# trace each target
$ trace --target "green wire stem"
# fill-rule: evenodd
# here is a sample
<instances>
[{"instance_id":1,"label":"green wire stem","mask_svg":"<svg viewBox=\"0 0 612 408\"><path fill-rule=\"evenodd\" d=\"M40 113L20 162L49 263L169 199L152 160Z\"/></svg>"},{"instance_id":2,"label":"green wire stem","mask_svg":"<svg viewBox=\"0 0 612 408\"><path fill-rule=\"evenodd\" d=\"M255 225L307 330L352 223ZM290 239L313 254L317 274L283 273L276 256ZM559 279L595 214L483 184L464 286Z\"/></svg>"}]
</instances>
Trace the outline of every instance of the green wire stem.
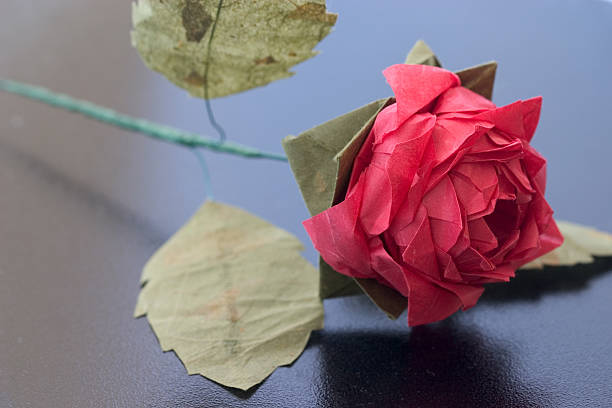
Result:
<instances>
[{"instance_id":1,"label":"green wire stem","mask_svg":"<svg viewBox=\"0 0 612 408\"><path fill-rule=\"evenodd\" d=\"M89 118L131 131L143 134L156 139L193 148L201 147L217 152L231 154L249 158L257 158L268 159L287 162L287 158L283 155L261 151L254 148L233 142L216 140L193 133L151 122L147 120L121 114L111 109L100 106L84 100L76 99L64 94L56 93L45 88L5 79L0 79L0 90L19 95L31 99L39 101L52 106L79 113Z\"/></svg>"}]
</instances>

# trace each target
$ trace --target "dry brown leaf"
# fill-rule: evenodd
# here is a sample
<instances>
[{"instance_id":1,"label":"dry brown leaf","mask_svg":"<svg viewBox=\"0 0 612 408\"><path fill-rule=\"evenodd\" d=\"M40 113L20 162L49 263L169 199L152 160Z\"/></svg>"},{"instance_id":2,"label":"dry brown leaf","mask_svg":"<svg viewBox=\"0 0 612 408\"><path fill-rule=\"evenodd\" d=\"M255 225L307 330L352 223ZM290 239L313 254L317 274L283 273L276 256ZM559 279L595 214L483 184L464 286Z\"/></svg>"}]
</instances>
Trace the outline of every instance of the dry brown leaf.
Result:
<instances>
[{"instance_id":1,"label":"dry brown leaf","mask_svg":"<svg viewBox=\"0 0 612 408\"><path fill-rule=\"evenodd\" d=\"M209 43L219 4L219 0L139 0L133 6L133 21L132 42L148 67L162 74L175 84L189 91L193 96L204 97L204 80L208 77L208 97L214 98L228 95L267 84L273 81L291 76L289 68L317 54L312 50L330 31L338 16L326 12L325 0L294 0L290 1L268 0L240 0L224 1L220 10L211 44L210 62L208 58Z\"/></svg>"},{"instance_id":2,"label":"dry brown leaf","mask_svg":"<svg viewBox=\"0 0 612 408\"><path fill-rule=\"evenodd\" d=\"M146 315L164 351L174 350L185 366L189 374L200 374L223 385L245 390L261 382L279 366L292 363L302 352L312 331L323 327L323 308L319 295L319 284L317 270L301 256L302 244L294 236L247 212L224 204L209 201L165 244L153 256L144 268L142 279L144 285L138 300L135 316Z\"/></svg>"}]
</instances>

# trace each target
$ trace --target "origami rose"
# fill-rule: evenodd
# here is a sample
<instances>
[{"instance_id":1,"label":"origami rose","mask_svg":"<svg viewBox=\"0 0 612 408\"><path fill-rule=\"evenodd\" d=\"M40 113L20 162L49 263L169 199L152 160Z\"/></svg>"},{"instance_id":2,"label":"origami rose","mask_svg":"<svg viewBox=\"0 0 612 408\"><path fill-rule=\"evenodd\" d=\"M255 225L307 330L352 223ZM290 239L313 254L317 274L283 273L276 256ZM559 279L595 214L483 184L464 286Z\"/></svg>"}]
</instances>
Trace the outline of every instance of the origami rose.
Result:
<instances>
[{"instance_id":1,"label":"origami rose","mask_svg":"<svg viewBox=\"0 0 612 408\"><path fill-rule=\"evenodd\" d=\"M397 101L380 111L354 162L347 193L343 201L305 221L305 228L323 259L337 272L355 278L373 279L396 290L408 299L408 322L411 326L442 320L460 308L467 309L474 305L484 290L483 284L510 280L517 268L560 245L562 237L552 217L553 212L544 198L546 171L546 161L529 143L536 129L541 107L541 97L518 102L499 108L487 99L461 86L459 77L448 70L432 66L400 64L388 68L383 72L395 95Z\"/></svg>"}]
</instances>

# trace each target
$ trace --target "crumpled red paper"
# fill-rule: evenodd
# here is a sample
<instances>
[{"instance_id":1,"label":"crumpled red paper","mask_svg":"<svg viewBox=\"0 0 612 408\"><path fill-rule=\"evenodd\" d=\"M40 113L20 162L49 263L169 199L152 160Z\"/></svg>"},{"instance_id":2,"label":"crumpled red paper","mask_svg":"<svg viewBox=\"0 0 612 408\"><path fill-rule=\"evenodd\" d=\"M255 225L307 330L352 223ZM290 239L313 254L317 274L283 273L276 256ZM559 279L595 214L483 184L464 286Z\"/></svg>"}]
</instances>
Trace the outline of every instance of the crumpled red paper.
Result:
<instances>
[{"instance_id":1,"label":"crumpled red paper","mask_svg":"<svg viewBox=\"0 0 612 408\"><path fill-rule=\"evenodd\" d=\"M546 161L529 143L535 131L540 115L541 97L518 102L499 108L485 98L461 86L459 77L450 71L432 66L399 64L388 68L383 72L395 94L396 102L380 112L369 135L354 162L347 194L343 201L304 222L304 226L323 259L338 272L352 277L373 279L396 290L408 299L408 324L414 326L444 319L458 310L472 307L483 292L483 284L509 280L520 266L558 247L563 239L552 217L553 212L544 198L546 178Z\"/></svg>"}]
</instances>

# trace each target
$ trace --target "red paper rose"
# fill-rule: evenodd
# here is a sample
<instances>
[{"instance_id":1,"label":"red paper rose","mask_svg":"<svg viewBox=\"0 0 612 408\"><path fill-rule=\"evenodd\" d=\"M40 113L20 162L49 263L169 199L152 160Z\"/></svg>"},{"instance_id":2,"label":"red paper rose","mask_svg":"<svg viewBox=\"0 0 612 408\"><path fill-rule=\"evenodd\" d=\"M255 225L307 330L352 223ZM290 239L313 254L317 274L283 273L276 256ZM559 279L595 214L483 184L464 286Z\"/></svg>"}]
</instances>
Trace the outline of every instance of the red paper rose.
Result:
<instances>
[{"instance_id":1,"label":"red paper rose","mask_svg":"<svg viewBox=\"0 0 612 408\"><path fill-rule=\"evenodd\" d=\"M344 201L303 222L321 257L338 272L356 278L372 278L395 289L408 299L408 322L411 326L442 320L461 308L466 309L474 305L484 290L483 284L509 280L520 266L559 246L563 240L552 217L553 212L544 198L546 171L546 161L529 143L536 129L541 107L541 97L518 102L499 108L485 98L461 86L458 76L447 70L431 66L402 64L388 67L383 73L395 93L396 102L380 112L354 163L348 190Z\"/></svg>"}]
</instances>

